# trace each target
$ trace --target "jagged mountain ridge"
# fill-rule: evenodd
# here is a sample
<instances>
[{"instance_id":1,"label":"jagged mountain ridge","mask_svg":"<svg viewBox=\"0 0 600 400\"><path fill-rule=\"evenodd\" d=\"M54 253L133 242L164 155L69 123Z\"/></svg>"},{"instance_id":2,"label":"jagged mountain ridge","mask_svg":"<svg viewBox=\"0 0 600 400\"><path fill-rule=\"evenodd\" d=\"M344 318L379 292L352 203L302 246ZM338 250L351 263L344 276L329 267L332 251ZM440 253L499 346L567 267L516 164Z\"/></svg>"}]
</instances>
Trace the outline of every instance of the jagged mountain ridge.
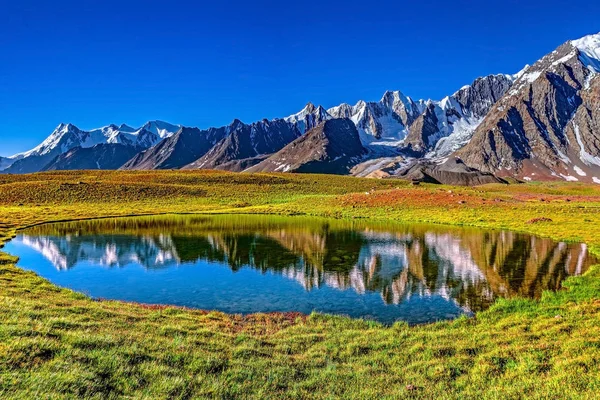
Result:
<instances>
[{"instance_id":1,"label":"jagged mountain ridge","mask_svg":"<svg viewBox=\"0 0 600 400\"><path fill-rule=\"evenodd\" d=\"M479 79L439 101L414 100L398 91L387 91L378 102L360 101L353 106L345 103L328 109L308 103L301 111L286 118L245 124L237 120L226 127L207 129L221 134L206 142L201 139L184 141L172 137L181 127L155 121L136 129L123 125L113 125L90 131L82 131L70 124L62 124L41 144L31 151L0 160L5 172L21 173L38 171L61 154L75 147L88 148L101 143L118 143L128 146L139 146L143 151L127 163L125 168L213 168L242 171L264 161L288 144L326 121L347 118L355 125L362 145L369 151L363 158L365 166L355 166L362 176L397 176L420 159L433 164L459 159L469 168L503 176L513 176L523 180L550 179L579 180L600 183L600 118L598 105L600 101L600 33L568 42L516 75L490 75ZM181 160L171 163L167 159Z\"/></svg>"},{"instance_id":2,"label":"jagged mountain ridge","mask_svg":"<svg viewBox=\"0 0 600 400\"><path fill-rule=\"evenodd\" d=\"M227 134L227 128L212 128L202 131L197 128L192 128L182 127L177 133L161 141L155 145L139 153L122 165L120 169L129 170L158 169L175 169L180 168L194 161L200 157Z\"/></svg>"},{"instance_id":3,"label":"jagged mountain ridge","mask_svg":"<svg viewBox=\"0 0 600 400\"><path fill-rule=\"evenodd\" d=\"M214 148L206 149L200 134L198 143L183 146L179 146L187 156L197 155L198 159L190 161L183 155L177 155L173 144L181 140L173 137L181 127L159 121L151 121L136 130L124 124L118 126L113 124L89 131L82 130L71 124L60 124L50 136L36 148L8 159L14 164L2 172L11 173L27 173L40 171L57 156L75 147L87 148L102 143L118 143L141 148L140 153L120 168L127 169L181 168L187 165L182 162L164 162L170 158L189 161L187 168L214 168L240 171L259 162L280 149L301 134L327 120L348 117L356 126L363 144L374 150L374 154L397 152L413 124L428 105L444 103L420 100L416 102L398 91L387 91L379 102L360 101L354 106L344 104L328 109L308 103L300 112L280 120L263 120L249 125L237 120L225 127L208 129L201 132L224 132L216 142ZM248 130L262 132L263 137L253 134L250 142L242 132ZM272 139L273 131L268 125L280 125L284 122L288 124L275 130L276 139ZM241 131L229 139L229 134L234 131L238 124Z\"/></svg>"},{"instance_id":4,"label":"jagged mountain ridge","mask_svg":"<svg viewBox=\"0 0 600 400\"><path fill-rule=\"evenodd\" d=\"M588 36L579 40L567 42L526 69L515 82L513 86L492 108L474 134L472 140L455 154L469 166L501 176L513 176L524 180L559 179L600 183L600 34Z\"/></svg>"},{"instance_id":5,"label":"jagged mountain ridge","mask_svg":"<svg viewBox=\"0 0 600 400\"><path fill-rule=\"evenodd\" d=\"M358 163L367 153L361 142L358 130L350 119L331 119L322 122L305 133L276 153L258 164L248 169L248 172L283 172L347 174L352 166Z\"/></svg>"},{"instance_id":6,"label":"jagged mountain ridge","mask_svg":"<svg viewBox=\"0 0 600 400\"><path fill-rule=\"evenodd\" d=\"M61 123L55 129L41 144L29 151L17 154L11 157L14 162L2 172L9 173L28 173L41 171L58 156L78 147L83 148L90 148L100 144L119 144L137 149L137 152L153 145L175 133L181 127L160 121L149 121L137 130L124 124L117 126L113 124L100 128L88 131L80 129L72 124Z\"/></svg>"},{"instance_id":7,"label":"jagged mountain ridge","mask_svg":"<svg viewBox=\"0 0 600 400\"><path fill-rule=\"evenodd\" d=\"M280 120L264 120L248 125L236 119L230 126L203 130L209 136L221 131L212 147L207 150L201 134L196 144L188 140L186 146L181 145L180 137L173 137L181 127L158 121L152 121L137 129L124 125L112 125L89 131L83 131L71 124L62 124L41 144L30 151L13 156L15 165L2 172L15 173L26 173L40 171L57 156L75 147L87 148L99 143L119 143L140 148L141 152L120 167L126 169L195 168L211 168L241 171L263 160L308 130L327 120L342 118L349 118L356 125L362 143L370 148L385 149L383 153L396 152L408 133L409 128L426 108L426 105L439 104L443 102L415 101L398 91L387 91L378 103L360 101L354 106L345 104L325 110L322 106L315 106L310 102L298 113ZM172 158L187 161L168 162ZM230 138L230 132L236 132L236 128L240 131ZM177 148L188 155L178 155ZM251 133L251 140L248 140L248 129ZM269 125L278 127L274 131ZM195 155L199 159L192 160ZM281 127L284 122L288 125Z\"/></svg>"},{"instance_id":8,"label":"jagged mountain ridge","mask_svg":"<svg viewBox=\"0 0 600 400\"><path fill-rule=\"evenodd\" d=\"M228 128L228 133L217 143L202 156L185 167L185 169L222 169L239 172L259 162L268 156L278 151L301 135L297 124L280 119L270 121L265 119L261 121L247 125L236 119Z\"/></svg>"},{"instance_id":9,"label":"jagged mountain ridge","mask_svg":"<svg viewBox=\"0 0 600 400\"><path fill-rule=\"evenodd\" d=\"M512 85L515 76L505 75L492 75L485 77L479 78L469 85L462 88L451 96L445 98L439 102L428 102L424 111L410 128L408 136L404 143L417 153L424 154L429 153L429 158L445 157L466 144L470 139L473 132L487 114L489 110L506 92Z\"/></svg>"}]
</instances>

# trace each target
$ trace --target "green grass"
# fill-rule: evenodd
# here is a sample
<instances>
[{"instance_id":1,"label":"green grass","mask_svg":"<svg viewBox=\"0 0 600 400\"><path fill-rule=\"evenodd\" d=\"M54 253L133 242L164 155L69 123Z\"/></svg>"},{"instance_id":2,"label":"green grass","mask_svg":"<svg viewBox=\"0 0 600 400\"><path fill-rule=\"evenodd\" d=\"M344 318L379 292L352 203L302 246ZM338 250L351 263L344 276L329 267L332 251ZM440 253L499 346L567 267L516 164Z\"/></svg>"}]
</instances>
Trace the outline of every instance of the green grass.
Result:
<instances>
[{"instance_id":1,"label":"green grass","mask_svg":"<svg viewBox=\"0 0 600 400\"><path fill-rule=\"evenodd\" d=\"M0 398L315 398L600 398L600 267L595 266L583 277L569 278L559 293L546 292L540 301L520 299L502 300L475 318L413 327L400 323L388 328L375 323L323 315L276 314L243 316L168 307L146 307L133 304L93 301L83 295L57 287L34 274L15 267L15 258L2 252L0 259ZM591 185L557 183L457 188L424 185L415 187L399 181L382 181L311 175L252 175L206 172L164 172L72 172L0 177L0 242L7 241L20 228L46 222L110 216L167 213L233 212L319 215L337 218L358 218L465 225L518 230L562 240L584 240L596 254L600 254L600 189ZM527 223L542 216L552 221Z\"/></svg>"}]
</instances>

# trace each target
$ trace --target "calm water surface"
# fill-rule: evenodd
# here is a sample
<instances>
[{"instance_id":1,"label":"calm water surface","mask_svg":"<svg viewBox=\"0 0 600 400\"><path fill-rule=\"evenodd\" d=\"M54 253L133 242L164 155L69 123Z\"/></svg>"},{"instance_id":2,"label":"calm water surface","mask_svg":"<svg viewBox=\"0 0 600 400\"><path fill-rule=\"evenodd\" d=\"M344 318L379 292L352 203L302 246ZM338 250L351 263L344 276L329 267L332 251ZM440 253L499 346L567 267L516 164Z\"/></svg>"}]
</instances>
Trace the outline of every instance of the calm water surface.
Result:
<instances>
[{"instance_id":1,"label":"calm water surface","mask_svg":"<svg viewBox=\"0 0 600 400\"><path fill-rule=\"evenodd\" d=\"M93 297L156 304L167 304L236 313L287 311L311 312L315 311L377 320L386 323L402 320L414 324L454 318L488 308L498 297L522 296L536 298L545 290L557 290L566 276L582 274L595 261L584 244L568 244L516 233L415 225L408 226L294 217L251 216L164 216L154 217L109 219L39 226L25 231L6 245L5 251L20 257L19 266L37 273L58 285L85 293Z\"/></svg>"}]
</instances>

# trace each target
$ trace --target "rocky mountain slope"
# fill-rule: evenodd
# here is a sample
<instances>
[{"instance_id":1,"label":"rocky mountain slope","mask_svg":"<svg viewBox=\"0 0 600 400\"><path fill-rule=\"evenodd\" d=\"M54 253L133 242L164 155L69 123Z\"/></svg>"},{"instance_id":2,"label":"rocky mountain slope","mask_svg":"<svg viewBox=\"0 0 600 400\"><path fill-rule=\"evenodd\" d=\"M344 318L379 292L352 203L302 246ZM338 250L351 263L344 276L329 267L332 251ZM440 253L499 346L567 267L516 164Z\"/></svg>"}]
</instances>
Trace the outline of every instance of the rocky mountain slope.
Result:
<instances>
[{"instance_id":1,"label":"rocky mountain slope","mask_svg":"<svg viewBox=\"0 0 600 400\"><path fill-rule=\"evenodd\" d=\"M12 159L7 157L0 157L0 171L9 167L13 164L15 160Z\"/></svg>"},{"instance_id":2,"label":"rocky mountain slope","mask_svg":"<svg viewBox=\"0 0 600 400\"><path fill-rule=\"evenodd\" d=\"M186 166L185 169L219 169L239 172L259 162L268 156L278 151L301 135L298 125L281 119L270 121L264 120L248 125L237 120L229 127L228 134L200 158ZM311 121L310 126L315 120L309 117L306 121Z\"/></svg>"},{"instance_id":3,"label":"rocky mountain slope","mask_svg":"<svg viewBox=\"0 0 600 400\"><path fill-rule=\"evenodd\" d=\"M445 157L466 144L470 139L473 132L487 114L489 110L508 90L512 85L514 77L507 75L491 75L476 80L470 85L464 87L451 96L445 98L439 102L428 101L424 110L410 127L409 132L403 144L418 155L424 155L428 153L434 157Z\"/></svg>"},{"instance_id":4,"label":"rocky mountain slope","mask_svg":"<svg viewBox=\"0 0 600 400\"><path fill-rule=\"evenodd\" d=\"M347 174L352 166L358 163L367 153L360 140L359 132L353 122L349 119L330 119L319 124L265 160L247 170L249 172L287 172Z\"/></svg>"},{"instance_id":5,"label":"rocky mountain slope","mask_svg":"<svg viewBox=\"0 0 600 400\"><path fill-rule=\"evenodd\" d=\"M69 150L65 153L59 155L44 167L41 171L62 170L112 170L117 169L138 153L139 148L118 143L113 143L107 144L103 143L90 147L76 147Z\"/></svg>"},{"instance_id":6,"label":"rocky mountain slope","mask_svg":"<svg viewBox=\"0 0 600 400\"><path fill-rule=\"evenodd\" d=\"M526 180L551 179L564 179L570 181L584 181L600 183L600 78L600 33L564 44L528 68L515 82L512 88L495 104L479 126L470 142L456 153L468 166L502 176L512 176Z\"/></svg>"},{"instance_id":7,"label":"rocky mountain slope","mask_svg":"<svg viewBox=\"0 0 600 400\"><path fill-rule=\"evenodd\" d=\"M178 169L201 157L220 140L228 134L227 127L219 128L213 128L201 131L197 128L182 127L173 135L161 141L155 145L141 152L134 156L120 167L126 170L163 169Z\"/></svg>"}]
</instances>

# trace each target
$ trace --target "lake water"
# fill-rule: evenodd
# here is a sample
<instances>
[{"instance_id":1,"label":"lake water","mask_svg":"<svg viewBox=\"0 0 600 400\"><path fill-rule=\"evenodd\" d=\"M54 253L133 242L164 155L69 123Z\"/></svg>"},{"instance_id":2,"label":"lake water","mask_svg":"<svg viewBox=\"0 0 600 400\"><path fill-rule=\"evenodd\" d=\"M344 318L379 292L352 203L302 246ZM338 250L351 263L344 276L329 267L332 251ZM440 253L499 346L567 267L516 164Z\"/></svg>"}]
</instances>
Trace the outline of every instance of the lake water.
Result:
<instances>
[{"instance_id":1,"label":"lake water","mask_svg":"<svg viewBox=\"0 0 600 400\"><path fill-rule=\"evenodd\" d=\"M19 267L31 270L58 285L82 292L94 298L113 299L152 304L165 304L244 314L258 312L320 312L376 320L388 324L400 320L413 324L449 319L487 309L497 298L518 296L536 298L545 290L558 290L566 277L583 273L596 261L583 244L569 244L517 233L433 226L405 225L292 217L228 215L222 216L199 216L195 215L108 219L45 225L27 229L6 245L4 251L20 257Z\"/></svg>"}]
</instances>

